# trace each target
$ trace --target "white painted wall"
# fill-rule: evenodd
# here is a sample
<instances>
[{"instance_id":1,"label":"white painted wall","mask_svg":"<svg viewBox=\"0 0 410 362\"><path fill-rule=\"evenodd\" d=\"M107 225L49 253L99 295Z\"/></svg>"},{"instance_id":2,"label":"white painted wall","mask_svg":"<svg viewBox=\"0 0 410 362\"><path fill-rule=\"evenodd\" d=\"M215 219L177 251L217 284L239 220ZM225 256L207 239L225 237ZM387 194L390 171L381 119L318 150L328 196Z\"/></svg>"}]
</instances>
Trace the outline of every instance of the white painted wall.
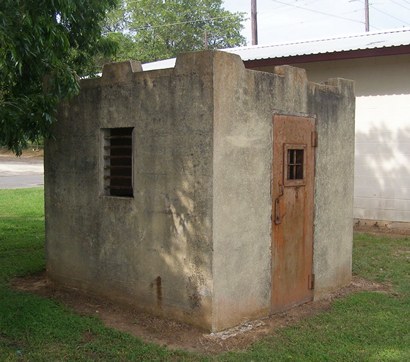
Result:
<instances>
[{"instance_id":1,"label":"white painted wall","mask_svg":"<svg viewBox=\"0 0 410 362\"><path fill-rule=\"evenodd\" d=\"M356 135L354 213L355 218L393 221L410 222L410 55L380 57L298 64L298 66L307 70L309 81L321 82L333 77L341 77L355 80L356 106Z\"/></svg>"},{"instance_id":2,"label":"white painted wall","mask_svg":"<svg viewBox=\"0 0 410 362\"><path fill-rule=\"evenodd\" d=\"M410 94L404 95L366 96L357 97L357 107L355 171L355 189L354 214L355 218L382 220L410 222Z\"/></svg>"}]
</instances>

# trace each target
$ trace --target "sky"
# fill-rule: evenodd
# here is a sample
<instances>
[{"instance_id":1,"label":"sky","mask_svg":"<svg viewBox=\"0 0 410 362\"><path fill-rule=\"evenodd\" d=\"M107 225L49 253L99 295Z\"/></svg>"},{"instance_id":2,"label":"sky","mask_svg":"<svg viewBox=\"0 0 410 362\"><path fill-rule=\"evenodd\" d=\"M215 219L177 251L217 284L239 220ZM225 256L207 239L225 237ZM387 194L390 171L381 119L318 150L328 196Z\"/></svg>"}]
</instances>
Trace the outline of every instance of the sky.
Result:
<instances>
[{"instance_id":1,"label":"sky","mask_svg":"<svg viewBox=\"0 0 410 362\"><path fill-rule=\"evenodd\" d=\"M279 43L318 38L323 38L365 32L365 21L364 0L257 0L258 44L265 44ZM377 31L405 27L410 27L410 0L369 0L369 17L370 31ZM251 25L250 20L251 0L223 0L223 7L232 12L245 12L246 23L242 35L246 37L248 45L251 45Z\"/></svg>"}]
</instances>

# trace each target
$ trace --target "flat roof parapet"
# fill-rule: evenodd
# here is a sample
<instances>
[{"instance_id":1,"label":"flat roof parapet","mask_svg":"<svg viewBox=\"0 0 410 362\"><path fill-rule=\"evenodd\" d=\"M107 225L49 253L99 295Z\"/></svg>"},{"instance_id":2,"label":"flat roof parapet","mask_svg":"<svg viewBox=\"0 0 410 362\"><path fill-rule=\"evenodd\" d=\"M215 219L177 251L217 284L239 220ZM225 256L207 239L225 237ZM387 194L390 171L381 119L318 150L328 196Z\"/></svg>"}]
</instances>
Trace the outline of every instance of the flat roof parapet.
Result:
<instances>
[{"instance_id":1,"label":"flat roof parapet","mask_svg":"<svg viewBox=\"0 0 410 362\"><path fill-rule=\"evenodd\" d=\"M132 73L139 72L143 71L141 63L137 61L133 60L129 60L127 61L104 64L103 68L101 81L103 84L112 83L123 83L129 81L131 78Z\"/></svg>"}]
</instances>

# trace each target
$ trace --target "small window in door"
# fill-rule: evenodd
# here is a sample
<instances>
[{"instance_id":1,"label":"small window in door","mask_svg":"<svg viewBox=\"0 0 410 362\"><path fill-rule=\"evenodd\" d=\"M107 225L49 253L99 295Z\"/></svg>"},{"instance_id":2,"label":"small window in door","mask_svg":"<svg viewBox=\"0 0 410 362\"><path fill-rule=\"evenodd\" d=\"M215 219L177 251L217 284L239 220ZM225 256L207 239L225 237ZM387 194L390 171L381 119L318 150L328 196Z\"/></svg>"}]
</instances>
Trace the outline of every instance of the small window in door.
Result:
<instances>
[{"instance_id":1,"label":"small window in door","mask_svg":"<svg viewBox=\"0 0 410 362\"><path fill-rule=\"evenodd\" d=\"M305 156L306 146L304 145L292 145L286 144L284 153L285 159L284 165L285 169L284 172L285 178L284 182L285 186L292 186L303 185L305 182L305 164L306 154Z\"/></svg>"},{"instance_id":2,"label":"small window in door","mask_svg":"<svg viewBox=\"0 0 410 362\"><path fill-rule=\"evenodd\" d=\"M287 173L287 179L290 180L299 180L303 179L303 166L304 150L302 149L288 149L288 153L287 158L288 158Z\"/></svg>"},{"instance_id":3,"label":"small window in door","mask_svg":"<svg viewBox=\"0 0 410 362\"><path fill-rule=\"evenodd\" d=\"M132 153L133 147L132 136L133 128L111 128L104 130L104 193L108 196L133 197L132 166Z\"/></svg>"}]
</instances>

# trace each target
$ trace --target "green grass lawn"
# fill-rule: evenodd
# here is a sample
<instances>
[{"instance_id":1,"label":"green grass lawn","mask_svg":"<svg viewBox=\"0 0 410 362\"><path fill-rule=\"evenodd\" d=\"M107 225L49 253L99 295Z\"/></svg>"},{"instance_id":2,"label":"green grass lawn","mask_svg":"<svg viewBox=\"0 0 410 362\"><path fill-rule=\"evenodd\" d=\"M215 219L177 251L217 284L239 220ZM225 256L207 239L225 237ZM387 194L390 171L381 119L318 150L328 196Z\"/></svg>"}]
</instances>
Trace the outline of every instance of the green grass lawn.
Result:
<instances>
[{"instance_id":1,"label":"green grass lawn","mask_svg":"<svg viewBox=\"0 0 410 362\"><path fill-rule=\"evenodd\" d=\"M126 360L147 361L195 361L200 360L259 361L410 361L410 238L377 237L361 234L355 235L353 272L370 280L392 284L393 293L361 292L336 301L330 311L307 319L295 325L276 331L275 334L260 341L244 352L233 352L210 357L181 351L172 351L156 345L144 343L130 335L107 328L96 318L80 316L53 301L32 294L15 291L8 286L11 278L38 272L44 269L44 224L43 189L24 189L20 190L0 190L0 361L122 361Z\"/></svg>"}]
</instances>

